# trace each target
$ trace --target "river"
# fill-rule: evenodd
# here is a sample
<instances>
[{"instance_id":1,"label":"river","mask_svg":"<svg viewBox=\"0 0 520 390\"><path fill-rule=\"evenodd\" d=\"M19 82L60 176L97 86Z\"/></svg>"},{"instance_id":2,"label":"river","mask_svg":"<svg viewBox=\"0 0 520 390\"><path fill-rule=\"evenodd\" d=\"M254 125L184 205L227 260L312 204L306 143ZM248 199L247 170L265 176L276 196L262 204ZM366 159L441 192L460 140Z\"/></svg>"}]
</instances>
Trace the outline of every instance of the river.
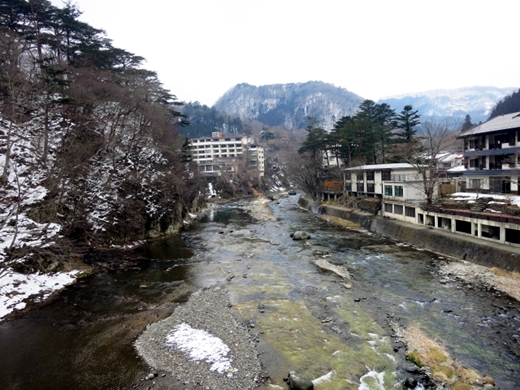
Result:
<instances>
[{"instance_id":1,"label":"river","mask_svg":"<svg viewBox=\"0 0 520 390\"><path fill-rule=\"evenodd\" d=\"M445 347L459 364L472 368L481 374L492 376L502 390L520 389L520 305L514 300L492 291L480 291L464 284L441 284L435 270L443 259L432 253L411 248L367 232L339 228L298 207L295 195L270 204L276 221L256 221L242 209L240 202L214 207L204 222L181 235L149 244L141 249L146 258L130 270L99 273L79 281L62 292L52 301L15 319L0 323L0 389L127 389L135 387L150 370L138 356L131 344L148 324L166 317L194 291L217 284L227 286L234 312L244 324L253 324L261 360L273 382L263 388L286 388L282 379L291 369L322 380L316 389L392 389L408 376L404 347L394 339L389 319L404 326L413 324ZM318 269L312 262L325 254L329 262L347 267L352 276L348 290L337 275ZM294 241L289 235L296 230L306 230L312 235L309 241Z\"/></svg>"}]
</instances>

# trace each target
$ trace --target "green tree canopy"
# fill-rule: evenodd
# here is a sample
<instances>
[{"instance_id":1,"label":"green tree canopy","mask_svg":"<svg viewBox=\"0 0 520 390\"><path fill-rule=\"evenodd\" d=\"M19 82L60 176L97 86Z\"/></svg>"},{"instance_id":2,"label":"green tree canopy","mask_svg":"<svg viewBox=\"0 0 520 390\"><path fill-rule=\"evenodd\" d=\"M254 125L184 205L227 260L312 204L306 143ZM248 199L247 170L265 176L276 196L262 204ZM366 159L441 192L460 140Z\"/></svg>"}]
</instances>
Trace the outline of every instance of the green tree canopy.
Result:
<instances>
[{"instance_id":1,"label":"green tree canopy","mask_svg":"<svg viewBox=\"0 0 520 390\"><path fill-rule=\"evenodd\" d=\"M406 105L401 112L396 118L396 127L402 130L396 135L400 136L401 142L407 143L411 142L415 135L417 131L415 127L420 124L418 110L413 110L412 105Z\"/></svg>"}]
</instances>

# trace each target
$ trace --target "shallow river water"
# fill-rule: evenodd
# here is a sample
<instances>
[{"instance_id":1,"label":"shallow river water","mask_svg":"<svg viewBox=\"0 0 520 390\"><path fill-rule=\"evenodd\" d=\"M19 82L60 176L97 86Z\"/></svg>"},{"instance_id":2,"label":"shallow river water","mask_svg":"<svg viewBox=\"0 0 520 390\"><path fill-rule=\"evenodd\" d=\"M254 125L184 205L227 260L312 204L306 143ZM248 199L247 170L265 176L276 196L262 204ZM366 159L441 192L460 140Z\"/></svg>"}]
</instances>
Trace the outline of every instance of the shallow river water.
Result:
<instances>
[{"instance_id":1,"label":"shallow river water","mask_svg":"<svg viewBox=\"0 0 520 390\"><path fill-rule=\"evenodd\" d=\"M483 292L461 284L441 284L435 272L440 259L435 254L410 248L366 232L339 228L298 207L297 197L292 196L270 204L277 221L255 221L236 203L214 207L205 222L178 237L153 243L142 249L149 259L131 270L101 273L80 281L60 294L54 301L17 319L0 323L0 389L130 389L150 371L132 348L132 343L148 324L166 317L194 291L217 284L227 286L235 314L258 336L258 349L262 363L272 379L272 385L263 388L286 388L283 381L288 371L294 370L318 380L315 390L354 389L395 389L408 376L404 350L387 324L390 319L402 325L413 324L445 347L459 364L493 377L502 390L520 389L520 312L518 302L491 292ZM328 253L327 261L348 267L352 276L348 290L337 275L319 270L313 263L319 253ZM297 230L306 230L312 235L309 241L293 241L289 234Z\"/></svg>"}]
</instances>

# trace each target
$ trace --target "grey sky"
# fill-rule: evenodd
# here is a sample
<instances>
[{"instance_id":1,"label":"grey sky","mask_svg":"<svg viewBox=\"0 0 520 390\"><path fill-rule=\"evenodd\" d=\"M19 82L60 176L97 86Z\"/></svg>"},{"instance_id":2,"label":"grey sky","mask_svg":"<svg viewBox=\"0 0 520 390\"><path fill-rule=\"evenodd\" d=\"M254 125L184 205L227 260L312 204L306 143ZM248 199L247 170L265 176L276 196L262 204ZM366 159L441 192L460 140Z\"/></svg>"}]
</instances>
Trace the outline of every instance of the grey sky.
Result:
<instances>
[{"instance_id":1,"label":"grey sky","mask_svg":"<svg viewBox=\"0 0 520 390\"><path fill-rule=\"evenodd\" d=\"M356 1L324 0L316 1L298 0L76 0L83 13L81 19L98 28L104 29L116 46L147 58L146 68L157 71L163 84L182 101L197 101L211 106L225 91L239 82L259 85L320 80L345 88L365 98L375 100L385 96L436 89L446 89L477 85L520 88L520 52L514 39L518 35L517 20L520 3L516 0L473 1L459 0L412 1L392 0ZM51 0L60 7L62 0Z\"/></svg>"}]
</instances>

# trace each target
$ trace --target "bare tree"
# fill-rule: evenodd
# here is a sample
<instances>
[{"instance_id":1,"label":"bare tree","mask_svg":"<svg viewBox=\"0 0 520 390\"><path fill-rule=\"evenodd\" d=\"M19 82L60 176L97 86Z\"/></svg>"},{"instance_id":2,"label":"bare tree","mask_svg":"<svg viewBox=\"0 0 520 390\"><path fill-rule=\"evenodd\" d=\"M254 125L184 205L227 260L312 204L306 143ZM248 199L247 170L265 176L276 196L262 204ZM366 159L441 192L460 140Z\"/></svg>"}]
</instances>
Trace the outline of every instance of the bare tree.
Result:
<instances>
[{"instance_id":1,"label":"bare tree","mask_svg":"<svg viewBox=\"0 0 520 390\"><path fill-rule=\"evenodd\" d=\"M287 170L290 180L294 182L299 188L309 195L315 200L317 200L319 195L318 189L321 181L322 173L321 157L310 153L299 154L299 153L294 152L287 154Z\"/></svg>"},{"instance_id":2,"label":"bare tree","mask_svg":"<svg viewBox=\"0 0 520 390\"><path fill-rule=\"evenodd\" d=\"M441 122L428 121L422 124L422 130L421 135L414 138L408 145L405 151L405 157L406 161L415 167L420 177L420 184L419 188L424 194L428 204L432 204L440 179L446 172L439 167L439 159L441 152L452 149L455 136L454 130L458 128L454 122L450 119Z\"/></svg>"}]
</instances>

